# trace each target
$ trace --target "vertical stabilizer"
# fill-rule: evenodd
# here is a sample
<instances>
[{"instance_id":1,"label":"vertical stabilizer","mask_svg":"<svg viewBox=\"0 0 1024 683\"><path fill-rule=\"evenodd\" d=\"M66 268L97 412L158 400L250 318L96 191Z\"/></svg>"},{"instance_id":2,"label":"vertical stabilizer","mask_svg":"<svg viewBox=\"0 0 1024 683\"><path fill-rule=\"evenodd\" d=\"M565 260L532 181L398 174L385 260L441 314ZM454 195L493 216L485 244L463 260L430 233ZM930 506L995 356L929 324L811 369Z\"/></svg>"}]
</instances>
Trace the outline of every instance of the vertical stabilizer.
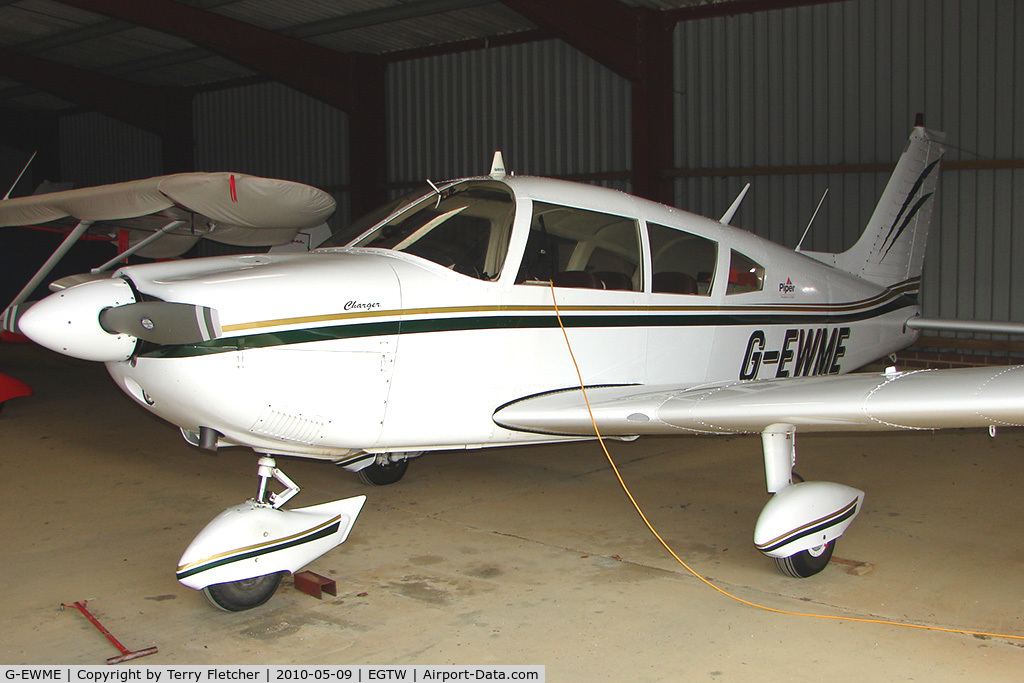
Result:
<instances>
[{"instance_id":1,"label":"vertical stabilizer","mask_svg":"<svg viewBox=\"0 0 1024 683\"><path fill-rule=\"evenodd\" d=\"M944 134L928 130L920 125L913 129L906 149L902 155L862 235L852 248L840 254L804 253L853 274L884 286L892 286L904 283L915 287L922 273L928 233L936 198L935 193L939 172L938 164L944 149L943 144Z\"/></svg>"}]
</instances>

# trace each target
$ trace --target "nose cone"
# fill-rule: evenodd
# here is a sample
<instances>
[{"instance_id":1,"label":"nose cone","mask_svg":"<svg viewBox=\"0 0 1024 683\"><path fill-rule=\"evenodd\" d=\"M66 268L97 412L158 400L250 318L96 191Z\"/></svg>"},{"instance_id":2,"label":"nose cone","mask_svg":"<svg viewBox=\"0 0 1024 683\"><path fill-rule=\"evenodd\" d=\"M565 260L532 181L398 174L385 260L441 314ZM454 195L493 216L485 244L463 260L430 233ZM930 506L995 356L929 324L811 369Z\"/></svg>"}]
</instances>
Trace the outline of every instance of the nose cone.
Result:
<instances>
[{"instance_id":1,"label":"nose cone","mask_svg":"<svg viewBox=\"0 0 1024 683\"><path fill-rule=\"evenodd\" d=\"M108 362L127 360L133 354L137 338L127 334L111 334L104 330L99 321L100 313L107 308L134 303L135 297L128 283L120 277L81 284L51 295L32 306L19 319L18 325L21 332L40 345L60 353L85 360Z\"/></svg>"}]
</instances>

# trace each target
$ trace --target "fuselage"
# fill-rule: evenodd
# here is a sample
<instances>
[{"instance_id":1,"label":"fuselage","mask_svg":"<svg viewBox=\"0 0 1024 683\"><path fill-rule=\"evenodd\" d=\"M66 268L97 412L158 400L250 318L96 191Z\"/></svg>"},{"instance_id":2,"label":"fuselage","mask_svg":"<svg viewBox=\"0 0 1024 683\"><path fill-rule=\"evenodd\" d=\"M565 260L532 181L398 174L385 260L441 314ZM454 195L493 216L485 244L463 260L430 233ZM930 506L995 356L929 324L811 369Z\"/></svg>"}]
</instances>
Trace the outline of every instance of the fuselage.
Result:
<instances>
[{"instance_id":1,"label":"fuselage","mask_svg":"<svg viewBox=\"0 0 1024 683\"><path fill-rule=\"evenodd\" d=\"M205 343L158 346L141 342L131 359L106 363L114 380L143 406L191 434L206 426L223 435L223 441L264 452L344 461L364 453L421 451L551 441L557 437L506 430L491 419L497 408L526 396L578 386L576 371L556 316L556 304L585 385L692 386L714 381L845 373L911 344L916 334L903 326L917 311L917 279L885 288L716 221L607 189L552 180L525 177L468 179L404 202L351 244L302 254L220 257L126 267L115 273L145 297L215 308L224 335Z\"/></svg>"}]
</instances>

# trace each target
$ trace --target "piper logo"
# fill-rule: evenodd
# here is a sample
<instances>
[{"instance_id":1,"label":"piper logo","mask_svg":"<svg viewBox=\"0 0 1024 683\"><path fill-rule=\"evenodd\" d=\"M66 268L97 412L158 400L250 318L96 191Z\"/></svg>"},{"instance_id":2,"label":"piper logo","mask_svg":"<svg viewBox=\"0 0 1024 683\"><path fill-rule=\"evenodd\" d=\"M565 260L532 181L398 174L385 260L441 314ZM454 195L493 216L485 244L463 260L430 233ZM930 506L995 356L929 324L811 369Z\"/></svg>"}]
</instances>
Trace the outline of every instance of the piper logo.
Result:
<instances>
[{"instance_id":1,"label":"piper logo","mask_svg":"<svg viewBox=\"0 0 1024 683\"><path fill-rule=\"evenodd\" d=\"M780 295L784 298L793 298L795 295L795 285L792 283L790 278L787 278L786 282L779 284L779 291Z\"/></svg>"}]
</instances>

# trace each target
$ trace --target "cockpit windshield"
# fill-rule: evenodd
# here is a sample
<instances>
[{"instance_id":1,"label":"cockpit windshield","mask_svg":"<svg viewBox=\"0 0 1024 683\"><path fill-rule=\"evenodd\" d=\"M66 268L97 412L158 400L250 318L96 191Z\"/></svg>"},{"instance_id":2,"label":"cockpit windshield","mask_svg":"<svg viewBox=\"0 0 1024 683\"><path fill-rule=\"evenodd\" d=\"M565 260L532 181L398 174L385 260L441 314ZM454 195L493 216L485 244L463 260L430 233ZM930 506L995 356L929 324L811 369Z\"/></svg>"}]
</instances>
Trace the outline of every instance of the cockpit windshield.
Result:
<instances>
[{"instance_id":1,"label":"cockpit windshield","mask_svg":"<svg viewBox=\"0 0 1024 683\"><path fill-rule=\"evenodd\" d=\"M426 184L409 193L380 206L359 218L346 227L333 234L329 239L320 244L318 248L333 248L344 247L372 227L393 214L403 211L411 204L433 192Z\"/></svg>"},{"instance_id":2,"label":"cockpit windshield","mask_svg":"<svg viewBox=\"0 0 1024 683\"><path fill-rule=\"evenodd\" d=\"M467 181L430 194L402 210L400 205L390 219L350 246L389 249L415 255L469 276L484 280L494 280L499 276L506 257L514 212L514 197L506 184L493 181Z\"/></svg>"}]
</instances>

